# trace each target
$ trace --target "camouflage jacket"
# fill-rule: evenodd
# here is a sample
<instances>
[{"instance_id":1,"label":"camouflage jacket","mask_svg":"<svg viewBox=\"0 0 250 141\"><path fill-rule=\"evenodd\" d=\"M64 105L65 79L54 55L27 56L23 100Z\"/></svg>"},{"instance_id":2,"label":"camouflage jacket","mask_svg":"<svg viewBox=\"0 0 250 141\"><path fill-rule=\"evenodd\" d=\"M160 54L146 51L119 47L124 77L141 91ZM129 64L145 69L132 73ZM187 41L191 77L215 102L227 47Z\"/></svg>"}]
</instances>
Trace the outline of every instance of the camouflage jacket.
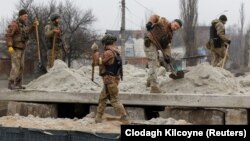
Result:
<instances>
[{"instance_id":1,"label":"camouflage jacket","mask_svg":"<svg viewBox=\"0 0 250 141\"><path fill-rule=\"evenodd\" d=\"M45 27L45 34L46 40L48 44L48 48L51 49L52 49L53 45L54 32L53 31L54 29L58 29L61 30L58 24L52 23L54 22L49 22ZM61 35L62 37L62 33L60 33L60 34L56 36L55 45L57 47L62 45L62 40Z\"/></svg>"},{"instance_id":2,"label":"camouflage jacket","mask_svg":"<svg viewBox=\"0 0 250 141\"><path fill-rule=\"evenodd\" d=\"M164 49L168 47L169 47L173 36L173 31L171 29L171 24L166 18L158 16L159 15L152 15L149 21L153 23L153 28L151 32L148 32L147 36L148 36L151 41L157 46L159 46L156 44L160 44L162 46L160 47Z\"/></svg>"},{"instance_id":3,"label":"camouflage jacket","mask_svg":"<svg viewBox=\"0 0 250 141\"><path fill-rule=\"evenodd\" d=\"M207 49L211 49L215 48L222 47L226 44L225 43L229 41L229 39L225 34L225 27L223 23L218 19L216 19L211 22L210 33L210 38L208 42L206 44ZM217 39L218 38L220 39Z\"/></svg>"},{"instance_id":4,"label":"camouflage jacket","mask_svg":"<svg viewBox=\"0 0 250 141\"><path fill-rule=\"evenodd\" d=\"M217 34L220 38L222 41L223 42L228 42L229 40L229 39L225 34L225 26L224 25L220 20L216 19L212 21L212 24L215 24L215 29L216 27Z\"/></svg>"},{"instance_id":5,"label":"camouflage jacket","mask_svg":"<svg viewBox=\"0 0 250 141\"><path fill-rule=\"evenodd\" d=\"M28 42L29 37L29 33L30 33L34 30L34 26L28 26L24 23L19 20L21 19L17 19L17 20L11 22L8 26L8 27L7 31L5 35L6 39L6 43L7 47L12 47L16 48L25 49L26 45L27 40Z\"/></svg>"},{"instance_id":6,"label":"camouflage jacket","mask_svg":"<svg viewBox=\"0 0 250 141\"><path fill-rule=\"evenodd\" d=\"M120 53L118 49L115 45L110 45L106 46L104 51L103 54L100 54L101 62L99 59L98 61L96 60L98 62L100 71L100 75L102 76L107 73L108 72L106 72L108 68L106 67L109 67L115 63L115 59L117 59L117 57ZM122 71L122 67L120 71L119 69L119 74L116 75L119 76L122 78L123 74ZM119 66L114 66L117 67Z\"/></svg>"}]
</instances>

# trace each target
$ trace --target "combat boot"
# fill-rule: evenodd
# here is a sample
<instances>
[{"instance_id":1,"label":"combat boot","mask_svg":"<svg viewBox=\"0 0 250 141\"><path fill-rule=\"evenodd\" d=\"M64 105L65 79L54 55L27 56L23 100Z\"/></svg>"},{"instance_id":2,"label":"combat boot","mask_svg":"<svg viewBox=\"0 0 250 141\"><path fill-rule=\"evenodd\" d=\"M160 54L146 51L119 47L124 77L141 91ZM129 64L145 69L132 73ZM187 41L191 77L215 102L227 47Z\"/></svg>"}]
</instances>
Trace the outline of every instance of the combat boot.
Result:
<instances>
[{"instance_id":1,"label":"combat boot","mask_svg":"<svg viewBox=\"0 0 250 141\"><path fill-rule=\"evenodd\" d=\"M16 85L17 89L25 89L24 85L23 87L22 84L22 80L20 79L21 80L17 80Z\"/></svg>"},{"instance_id":2,"label":"combat boot","mask_svg":"<svg viewBox=\"0 0 250 141\"><path fill-rule=\"evenodd\" d=\"M95 117L95 122L97 123L101 123L102 121L102 114L101 113L97 113Z\"/></svg>"},{"instance_id":3,"label":"combat boot","mask_svg":"<svg viewBox=\"0 0 250 141\"><path fill-rule=\"evenodd\" d=\"M13 80L9 80L8 85L8 89L13 90L15 88L14 81Z\"/></svg>"},{"instance_id":4,"label":"combat boot","mask_svg":"<svg viewBox=\"0 0 250 141\"><path fill-rule=\"evenodd\" d=\"M127 115L123 115L122 117L121 115L120 121L124 124L130 124L131 122L129 119Z\"/></svg>"},{"instance_id":5,"label":"combat boot","mask_svg":"<svg viewBox=\"0 0 250 141\"><path fill-rule=\"evenodd\" d=\"M162 92L158 86L151 86L150 94L151 93L161 93Z\"/></svg>"}]
</instances>

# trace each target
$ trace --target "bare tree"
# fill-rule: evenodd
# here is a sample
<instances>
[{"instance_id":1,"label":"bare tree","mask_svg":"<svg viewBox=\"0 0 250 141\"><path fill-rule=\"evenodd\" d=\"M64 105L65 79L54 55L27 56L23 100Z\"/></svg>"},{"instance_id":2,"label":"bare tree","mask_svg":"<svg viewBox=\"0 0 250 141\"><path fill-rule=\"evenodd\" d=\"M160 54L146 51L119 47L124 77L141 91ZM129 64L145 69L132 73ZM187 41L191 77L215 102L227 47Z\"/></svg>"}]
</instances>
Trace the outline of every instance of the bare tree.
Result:
<instances>
[{"instance_id":1,"label":"bare tree","mask_svg":"<svg viewBox=\"0 0 250 141\"><path fill-rule=\"evenodd\" d=\"M47 52L48 45L45 39L44 32L44 28L49 21L49 17L54 13L59 13L62 18L62 26L64 43L68 46L69 52L67 55L68 59L68 66L70 67L72 59L80 58L82 54L88 52L87 55L91 56L90 51L90 47L93 42L96 38L96 34L88 29L91 25L96 19L92 13L92 10L82 10L78 7L74 5L72 1L68 0L63 3L61 2L57 4L55 0L51 0L48 4L38 3L34 3L34 0L20 0L17 6L17 11L21 9L25 9L29 11L29 21L31 24L36 16L39 21L39 39L41 47L42 58L43 62L47 62L46 52ZM27 49L27 52L33 52L29 57L38 58L34 55L34 47ZM30 42L31 47L36 45L35 35L31 37L32 42ZM17 15L17 13L14 14Z\"/></svg>"},{"instance_id":2,"label":"bare tree","mask_svg":"<svg viewBox=\"0 0 250 141\"><path fill-rule=\"evenodd\" d=\"M247 67L249 66L249 61L250 57L249 59L250 44L250 29L248 29L245 37L245 41L244 56L244 66Z\"/></svg>"},{"instance_id":3,"label":"bare tree","mask_svg":"<svg viewBox=\"0 0 250 141\"><path fill-rule=\"evenodd\" d=\"M243 36L244 32L245 16L245 11L244 4L242 1L241 6L239 11L240 15L240 57L241 55L240 60L241 63L239 64L246 66L247 64L246 60L244 59L248 56L248 52L247 49L244 45L244 34Z\"/></svg>"},{"instance_id":4,"label":"bare tree","mask_svg":"<svg viewBox=\"0 0 250 141\"><path fill-rule=\"evenodd\" d=\"M69 48L68 59L68 65L69 67L72 59L72 58L75 59L79 57L83 52L83 47L84 43L81 41L85 41L86 42L88 38L85 37L86 33L83 32L87 32L88 34L87 27L89 25L90 25L96 20L91 10L82 11L82 10L77 7L73 5L73 3L68 0L67 0L65 4L65 6L61 5L59 5L59 10L62 16L63 24L63 31L65 35L64 37L67 44ZM79 41L77 42L78 41L73 39L78 37L81 37ZM84 36L79 36L79 34L82 35ZM84 47L88 47L90 46L86 46Z\"/></svg>"},{"instance_id":5,"label":"bare tree","mask_svg":"<svg viewBox=\"0 0 250 141\"><path fill-rule=\"evenodd\" d=\"M183 37L184 43L186 47L186 52L185 54L188 58L188 56L192 56L196 55L197 51L196 41L196 37L195 32L197 23L198 15L198 10L197 6L198 4L198 0L180 0L180 5L181 17L183 21ZM192 66L197 64L197 61L195 60L189 60L191 61L187 61L187 65Z\"/></svg>"},{"instance_id":6,"label":"bare tree","mask_svg":"<svg viewBox=\"0 0 250 141\"><path fill-rule=\"evenodd\" d=\"M2 17L0 19L0 35L4 35L5 32L8 25L6 24L10 21L6 18ZM2 37L1 36L1 38L2 38Z\"/></svg>"}]
</instances>

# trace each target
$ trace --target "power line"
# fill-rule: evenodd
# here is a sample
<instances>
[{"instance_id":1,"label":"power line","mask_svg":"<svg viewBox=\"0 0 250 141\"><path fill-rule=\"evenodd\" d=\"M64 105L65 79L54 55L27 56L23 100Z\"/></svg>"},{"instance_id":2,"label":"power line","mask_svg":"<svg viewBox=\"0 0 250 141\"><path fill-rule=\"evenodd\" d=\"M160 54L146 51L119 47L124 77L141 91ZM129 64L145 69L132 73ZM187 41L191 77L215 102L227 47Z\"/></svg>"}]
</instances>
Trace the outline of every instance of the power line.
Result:
<instances>
[{"instance_id":1,"label":"power line","mask_svg":"<svg viewBox=\"0 0 250 141\"><path fill-rule=\"evenodd\" d=\"M135 25L141 28L141 25L138 24L131 20L127 18L126 19L126 20Z\"/></svg>"},{"instance_id":2,"label":"power line","mask_svg":"<svg viewBox=\"0 0 250 141\"><path fill-rule=\"evenodd\" d=\"M139 18L140 16L135 15L127 6L126 8L128 12L130 13L131 17L133 19L133 17L135 17L135 18ZM129 18L130 18L126 17L126 20L134 25L136 25L137 27L141 28L141 26ZM134 16L132 17L132 16Z\"/></svg>"},{"instance_id":3,"label":"power line","mask_svg":"<svg viewBox=\"0 0 250 141\"><path fill-rule=\"evenodd\" d=\"M116 29L113 27L118 27L118 25L120 21L119 17L120 19L121 16L120 7L119 5L117 15L111 28L112 29Z\"/></svg>"},{"instance_id":4,"label":"power line","mask_svg":"<svg viewBox=\"0 0 250 141\"><path fill-rule=\"evenodd\" d=\"M153 13L155 13L155 12L151 10L142 4L140 3L136 0L134 0L135 2L147 10Z\"/></svg>"},{"instance_id":5,"label":"power line","mask_svg":"<svg viewBox=\"0 0 250 141\"><path fill-rule=\"evenodd\" d=\"M128 12L132 13L130 14L137 18L139 17L141 17L135 14L134 13L136 12L132 12L128 7L125 8L129 11Z\"/></svg>"}]
</instances>

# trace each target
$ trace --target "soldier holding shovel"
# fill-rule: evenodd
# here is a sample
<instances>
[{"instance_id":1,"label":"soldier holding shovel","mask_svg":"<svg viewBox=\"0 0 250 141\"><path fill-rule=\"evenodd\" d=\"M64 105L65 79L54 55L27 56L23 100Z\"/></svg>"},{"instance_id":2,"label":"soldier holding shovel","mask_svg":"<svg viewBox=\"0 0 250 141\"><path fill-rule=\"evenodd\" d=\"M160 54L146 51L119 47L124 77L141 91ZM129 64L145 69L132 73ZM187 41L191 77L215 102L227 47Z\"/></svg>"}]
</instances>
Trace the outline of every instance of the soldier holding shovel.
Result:
<instances>
[{"instance_id":1,"label":"soldier holding shovel","mask_svg":"<svg viewBox=\"0 0 250 141\"><path fill-rule=\"evenodd\" d=\"M45 26L45 35L46 39L48 42L47 60L48 61L47 65L47 69L49 69L53 66L55 58L56 59L58 59L63 60L64 56L64 54L63 47L61 41L62 43L61 34L62 34L61 30L59 26L61 22L61 18L59 14L52 14L50 18L50 22Z\"/></svg>"},{"instance_id":2,"label":"soldier holding shovel","mask_svg":"<svg viewBox=\"0 0 250 141\"><path fill-rule=\"evenodd\" d=\"M218 18L220 19L216 19L211 22L210 33L210 38L206 45L207 48L212 52L213 56L212 65L216 67L221 67L223 68L229 56L228 53L228 49L231 42L230 38L227 35L226 37L225 26L227 19L226 15L222 15Z\"/></svg>"},{"instance_id":3,"label":"soldier holding shovel","mask_svg":"<svg viewBox=\"0 0 250 141\"><path fill-rule=\"evenodd\" d=\"M161 91L158 85L157 79L156 68L157 68L159 63L158 56L158 51L159 49L162 53L164 57L164 62L168 64L169 64L172 74L169 76L174 79L180 78L179 77L179 72L175 71L170 63L171 49L170 45L173 36L173 32L181 28L182 24L181 20L177 19L173 20L175 21L169 22L166 18L156 15L152 15L146 25L146 28L148 32L144 40L144 49L146 56L148 59L148 63L149 69L147 83L151 88L151 93L161 93Z\"/></svg>"},{"instance_id":4,"label":"soldier holding shovel","mask_svg":"<svg viewBox=\"0 0 250 141\"><path fill-rule=\"evenodd\" d=\"M11 58L11 72L10 72L8 88L11 89L23 89L26 88L22 86L23 73L24 69L24 60L26 44L29 38L29 34L33 31L34 31L34 27L38 26L38 21L35 21L32 26L28 26L27 24L28 18L28 13L25 9L21 9L18 14L18 18L10 23L8 26L7 32L5 36L6 38L6 42L8 49L9 54L10 52Z\"/></svg>"}]
</instances>

